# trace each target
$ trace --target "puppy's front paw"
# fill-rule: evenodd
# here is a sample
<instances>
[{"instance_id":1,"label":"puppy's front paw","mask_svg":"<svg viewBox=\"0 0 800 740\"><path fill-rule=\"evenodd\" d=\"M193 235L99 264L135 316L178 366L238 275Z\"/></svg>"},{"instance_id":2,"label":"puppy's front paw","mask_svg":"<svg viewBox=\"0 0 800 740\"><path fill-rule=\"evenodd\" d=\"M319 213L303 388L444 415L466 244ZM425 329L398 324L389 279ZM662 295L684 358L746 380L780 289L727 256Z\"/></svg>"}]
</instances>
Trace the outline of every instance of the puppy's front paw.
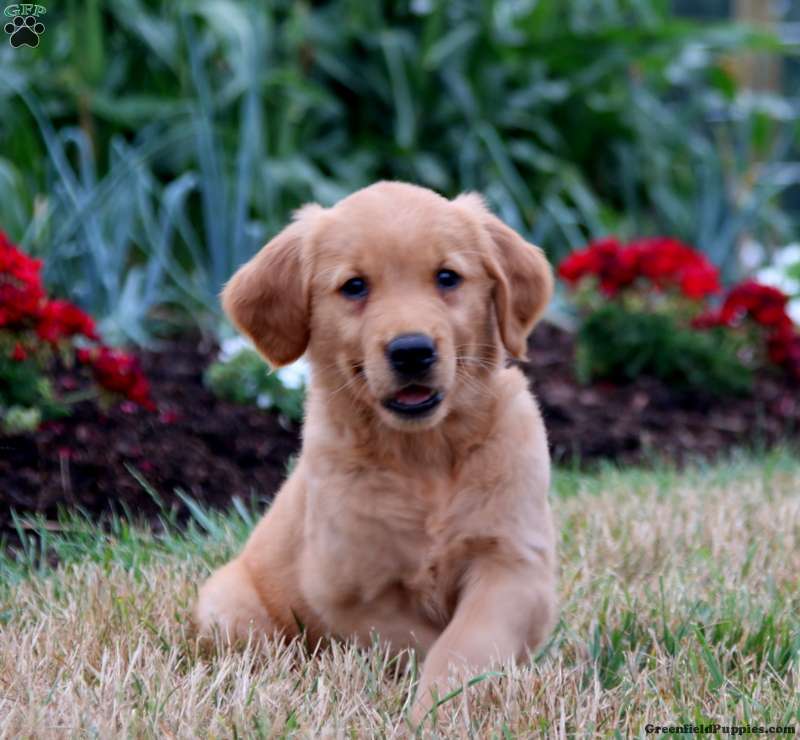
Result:
<instances>
[{"instance_id":1,"label":"puppy's front paw","mask_svg":"<svg viewBox=\"0 0 800 740\"><path fill-rule=\"evenodd\" d=\"M420 727L428 717L433 705L433 702L430 698L426 701L422 701L418 696L413 703L408 715L408 719L410 723L415 730L419 729Z\"/></svg>"},{"instance_id":2,"label":"puppy's front paw","mask_svg":"<svg viewBox=\"0 0 800 740\"><path fill-rule=\"evenodd\" d=\"M432 710L437 704L447 693L447 688L443 685L437 683L432 685L430 684L425 685L421 684L418 688L411 707L408 713L408 720L415 730L420 728L421 725L432 722Z\"/></svg>"},{"instance_id":3,"label":"puppy's front paw","mask_svg":"<svg viewBox=\"0 0 800 740\"><path fill-rule=\"evenodd\" d=\"M217 628L229 642L246 641L252 633L271 635L275 629L255 590L245 569L238 560L234 560L213 573L200 590L195 611L195 619L200 637L210 637Z\"/></svg>"}]
</instances>

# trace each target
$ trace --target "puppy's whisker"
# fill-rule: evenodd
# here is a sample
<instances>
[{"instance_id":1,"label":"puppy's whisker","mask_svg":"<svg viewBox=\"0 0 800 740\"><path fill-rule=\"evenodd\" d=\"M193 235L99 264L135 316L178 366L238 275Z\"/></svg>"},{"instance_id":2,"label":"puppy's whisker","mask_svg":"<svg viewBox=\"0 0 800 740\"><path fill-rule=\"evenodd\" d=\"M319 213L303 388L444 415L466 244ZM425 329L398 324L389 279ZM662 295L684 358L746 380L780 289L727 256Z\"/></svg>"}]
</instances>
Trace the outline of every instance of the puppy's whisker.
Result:
<instances>
[{"instance_id":1,"label":"puppy's whisker","mask_svg":"<svg viewBox=\"0 0 800 740\"><path fill-rule=\"evenodd\" d=\"M474 355L469 355L463 354L461 355L457 355L457 360L462 361L468 361L477 362L482 364L487 367L494 367L494 364L490 362L486 359L482 357Z\"/></svg>"},{"instance_id":2,"label":"puppy's whisker","mask_svg":"<svg viewBox=\"0 0 800 740\"><path fill-rule=\"evenodd\" d=\"M459 381L470 390L480 390L485 384L481 383L478 379L464 371L457 369L455 375L457 380Z\"/></svg>"},{"instance_id":3,"label":"puppy's whisker","mask_svg":"<svg viewBox=\"0 0 800 740\"><path fill-rule=\"evenodd\" d=\"M455 375L457 379L469 390L477 394L484 394L496 398L498 393L491 388L492 387L480 379L468 373L462 368L457 367Z\"/></svg>"},{"instance_id":4,"label":"puppy's whisker","mask_svg":"<svg viewBox=\"0 0 800 740\"><path fill-rule=\"evenodd\" d=\"M473 356L462 355L457 357L457 362L461 364L471 364L487 370L495 370L496 365L482 358Z\"/></svg>"},{"instance_id":5,"label":"puppy's whisker","mask_svg":"<svg viewBox=\"0 0 800 740\"><path fill-rule=\"evenodd\" d=\"M473 351L490 350L493 354L499 352L499 349L497 345L488 343L477 343L473 344L456 345L454 349L457 354L464 351Z\"/></svg>"},{"instance_id":6,"label":"puppy's whisker","mask_svg":"<svg viewBox=\"0 0 800 740\"><path fill-rule=\"evenodd\" d=\"M332 398L344 390L356 384L361 378L360 376L356 375L350 378L337 388L331 392L328 396L328 398Z\"/></svg>"},{"instance_id":7,"label":"puppy's whisker","mask_svg":"<svg viewBox=\"0 0 800 740\"><path fill-rule=\"evenodd\" d=\"M465 349L476 348L485 348L496 349L499 347L493 343L473 342L469 342L471 343L457 344L455 346L456 351Z\"/></svg>"}]
</instances>

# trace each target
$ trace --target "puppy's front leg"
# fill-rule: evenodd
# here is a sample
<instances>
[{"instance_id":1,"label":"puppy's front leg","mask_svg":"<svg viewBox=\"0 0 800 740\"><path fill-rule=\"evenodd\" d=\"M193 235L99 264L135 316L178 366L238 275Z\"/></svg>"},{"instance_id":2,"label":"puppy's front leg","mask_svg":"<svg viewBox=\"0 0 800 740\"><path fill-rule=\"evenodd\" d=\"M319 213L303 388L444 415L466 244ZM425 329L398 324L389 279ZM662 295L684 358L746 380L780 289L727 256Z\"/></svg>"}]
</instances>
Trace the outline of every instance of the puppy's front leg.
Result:
<instances>
[{"instance_id":1,"label":"puppy's front leg","mask_svg":"<svg viewBox=\"0 0 800 740\"><path fill-rule=\"evenodd\" d=\"M555 588L553 570L547 556L536 562L506 564L490 560L474 562L469 571L461 597L451 622L433 645L425 661L410 719L415 725L419 724L433 705L436 695L441 699L446 692L447 679L453 666L463 678L482 672L494 664L523 657L526 651L539 646L551 628L555 613Z\"/></svg>"}]
</instances>

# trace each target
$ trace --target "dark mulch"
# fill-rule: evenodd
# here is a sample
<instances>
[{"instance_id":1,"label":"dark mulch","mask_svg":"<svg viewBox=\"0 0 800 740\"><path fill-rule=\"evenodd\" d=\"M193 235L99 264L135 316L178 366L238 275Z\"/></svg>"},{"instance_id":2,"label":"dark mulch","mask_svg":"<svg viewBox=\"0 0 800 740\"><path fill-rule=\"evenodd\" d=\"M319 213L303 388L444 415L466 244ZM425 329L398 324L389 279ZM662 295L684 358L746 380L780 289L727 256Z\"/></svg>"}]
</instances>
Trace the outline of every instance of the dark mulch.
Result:
<instances>
[{"instance_id":1,"label":"dark mulch","mask_svg":"<svg viewBox=\"0 0 800 740\"><path fill-rule=\"evenodd\" d=\"M531 337L528 366L524 367L539 401L547 429L554 459L561 462L573 460L582 465L605 459L621 463L647 463L659 460L681 465L691 461L719 458L738 448L762 449L781 442L793 445L800 441L800 388L781 371L765 371L756 378L752 396L719 398L710 393L681 391L653 378L640 378L633 382L618 385L601 381L584 387L576 382L574 372L574 343L572 335L549 325L540 325Z\"/></svg>"},{"instance_id":2,"label":"dark mulch","mask_svg":"<svg viewBox=\"0 0 800 740\"><path fill-rule=\"evenodd\" d=\"M269 498L283 478L289 457L299 449L299 430L271 413L218 400L203 387L202 374L212 355L212 346L181 341L161 352L147 353L141 358L161 412L157 414L121 407L102 415L90 402L78 405L70 418L48 425L36 434L0 436L0 534L9 532L11 507L20 512L36 511L54 519L59 505L78 505L95 517L112 510L132 512L155 521L159 506L136 478L135 472L159 493L167 507L174 505L185 515L186 509L175 488L210 506L227 506L233 496ZM708 394L680 393L658 381L646 378L621 386L604 383L582 388L574 381L572 336L546 324L537 329L531 341L530 364L525 367L540 402L555 460L589 464L602 458L631 464L663 457L681 464L690 458L713 458L740 446L763 446L800 437L800 392L778 374L759 376L753 397L719 400Z\"/></svg>"},{"instance_id":3,"label":"dark mulch","mask_svg":"<svg viewBox=\"0 0 800 740\"><path fill-rule=\"evenodd\" d=\"M0 533L9 530L11 506L19 512L37 511L52 519L60 506L78 505L94 517L110 511L124 514L126 510L155 521L160 507L137 478L156 491L167 509L176 505L180 519L187 511L176 490L210 506L227 507L235 495L248 502L252 497L265 498L273 493L285 476L287 461L299 449L299 428L271 413L219 400L204 387L201 375L213 357L213 346L180 341L159 352L146 352L140 357L160 411L154 414L125 403L102 415L93 403L79 403L70 418L48 423L35 434L0 436Z\"/></svg>"}]
</instances>

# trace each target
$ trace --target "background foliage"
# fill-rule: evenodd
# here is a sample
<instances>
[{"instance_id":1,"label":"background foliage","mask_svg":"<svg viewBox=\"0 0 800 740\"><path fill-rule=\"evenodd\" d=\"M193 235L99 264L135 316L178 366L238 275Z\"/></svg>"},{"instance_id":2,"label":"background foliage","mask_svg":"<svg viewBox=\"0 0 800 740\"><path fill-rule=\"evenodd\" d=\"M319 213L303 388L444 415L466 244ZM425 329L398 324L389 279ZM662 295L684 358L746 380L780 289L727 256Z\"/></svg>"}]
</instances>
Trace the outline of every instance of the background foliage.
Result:
<instances>
[{"instance_id":1,"label":"background foliage","mask_svg":"<svg viewBox=\"0 0 800 740\"><path fill-rule=\"evenodd\" d=\"M737 357L738 344L721 329L702 332L679 326L671 316L659 313L631 312L618 303L611 302L589 315L582 323L577 336L576 374L583 383L595 378L610 378L632 380L644 373L663 379L672 386L683 390L690 388L720 395L746 392L750 388L751 372Z\"/></svg>"},{"instance_id":2,"label":"background foliage","mask_svg":"<svg viewBox=\"0 0 800 740\"><path fill-rule=\"evenodd\" d=\"M425 184L449 195L471 188L484 192L501 217L547 249L554 260L591 237L611 232L625 236L668 233L706 250L728 280L735 276L744 236L772 246L789 242L796 215L781 209L781 191L795 183L798 174L780 165L798 135L797 101L740 91L731 65L742 51L777 52L776 40L743 26L698 24L673 17L666 0L450 0L415 0L395 3L192 0L164 4L139 0L89 0L48 7L47 29L38 48L0 48L0 225L32 252L46 257L48 285L98 315L107 338L145 343L178 322L214 329L218 320L217 291L232 271L286 222L290 210L311 199L326 204L379 178L400 178Z\"/></svg>"}]
</instances>

